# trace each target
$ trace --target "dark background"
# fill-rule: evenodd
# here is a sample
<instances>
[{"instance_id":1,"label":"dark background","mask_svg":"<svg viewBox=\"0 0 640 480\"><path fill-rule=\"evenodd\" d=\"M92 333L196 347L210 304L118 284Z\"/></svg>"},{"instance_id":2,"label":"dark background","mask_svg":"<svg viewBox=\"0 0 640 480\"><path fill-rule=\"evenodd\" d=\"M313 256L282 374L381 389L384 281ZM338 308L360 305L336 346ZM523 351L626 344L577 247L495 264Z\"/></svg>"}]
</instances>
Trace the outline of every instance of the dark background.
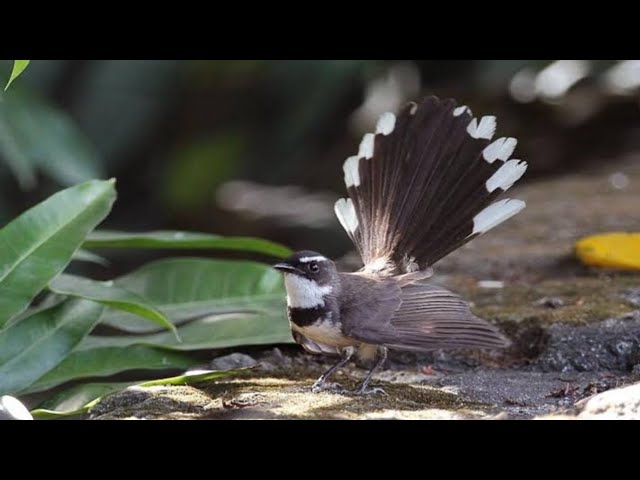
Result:
<instances>
[{"instance_id":1,"label":"dark background","mask_svg":"<svg viewBox=\"0 0 640 480\"><path fill-rule=\"evenodd\" d=\"M515 156L529 161L525 183L546 176L580 172L606 163L615 171L616 160L640 151L639 61L474 60L334 61L122 61L34 60L6 94L33 96L71 119L85 143L81 155L60 175L66 156L60 155L55 164L36 169L34 182L18 182L6 150L0 151L0 220L3 224L31 205L84 176L116 177L119 198L104 227L133 231L164 229L194 230L225 235L257 236L279 241L295 249L314 249L339 259L352 248L333 214L333 202L344 194L341 163L356 151L362 135L373 128L380 112L397 110L404 102L430 94L452 98L470 106L475 115L494 114L498 119L498 136L514 136L520 141ZM88 265L76 267L107 277L128 271L157 254L114 252L120 258L108 270ZM0 72L7 78L12 62L2 60ZM37 131L37 135L58 135L54 132Z\"/></svg>"}]
</instances>

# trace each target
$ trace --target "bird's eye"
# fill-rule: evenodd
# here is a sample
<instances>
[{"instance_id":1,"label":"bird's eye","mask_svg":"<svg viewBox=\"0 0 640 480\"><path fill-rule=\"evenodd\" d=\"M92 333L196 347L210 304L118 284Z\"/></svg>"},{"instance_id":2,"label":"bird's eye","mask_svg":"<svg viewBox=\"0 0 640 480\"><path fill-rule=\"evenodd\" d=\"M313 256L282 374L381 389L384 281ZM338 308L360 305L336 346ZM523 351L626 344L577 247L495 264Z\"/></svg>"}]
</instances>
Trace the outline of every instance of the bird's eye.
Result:
<instances>
[{"instance_id":1,"label":"bird's eye","mask_svg":"<svg viewBox=\"0 0 640 480\"><path fill-rule=\"evenodd\" d=\"M313 262L309 264L309 269L310 271L315 273L319 271L319 267L317 263Z\"/></svg>"}]
</instances>

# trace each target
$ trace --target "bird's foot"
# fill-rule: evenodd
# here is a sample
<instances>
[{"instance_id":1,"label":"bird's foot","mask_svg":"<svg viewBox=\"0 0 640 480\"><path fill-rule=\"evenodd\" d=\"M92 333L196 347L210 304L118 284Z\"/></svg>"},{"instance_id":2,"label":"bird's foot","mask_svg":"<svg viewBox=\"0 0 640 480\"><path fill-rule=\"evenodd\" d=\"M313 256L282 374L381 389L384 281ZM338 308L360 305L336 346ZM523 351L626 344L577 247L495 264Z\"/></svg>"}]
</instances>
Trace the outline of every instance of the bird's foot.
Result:
<instances>
[{"instance_id":1,"label":"bird's foot","mask_svg":"<svg viewBox=\"0 0 640 480\"><path fill-rule=\"evenodd\" d=\"M355 395L360 396L376 394L381 394L387 396L389 396L388 395L384 389L380 387L371 387L361 386L351 393Z\"/></svg>"},{"instance_id":2,"label":"bird's foot","mask_svg":"<svg viewBox=\"0 0 640 480\"><path fill-rule=\"evenodd\" d=\"M324 382L316 381L311 388L311 392L313 393L328 392L341 394L347 392L340 384L331 382Z\"/></svg>"}]
</instances>

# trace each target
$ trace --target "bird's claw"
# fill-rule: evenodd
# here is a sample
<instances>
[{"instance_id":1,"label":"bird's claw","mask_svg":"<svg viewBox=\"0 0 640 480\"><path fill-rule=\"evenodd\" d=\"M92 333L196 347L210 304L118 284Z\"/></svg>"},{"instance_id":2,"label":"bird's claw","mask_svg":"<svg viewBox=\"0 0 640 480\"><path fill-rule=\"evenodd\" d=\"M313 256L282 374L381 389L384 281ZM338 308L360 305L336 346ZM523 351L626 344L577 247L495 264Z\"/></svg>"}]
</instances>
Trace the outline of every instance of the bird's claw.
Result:
<instances>
[{"instance_id":1,"label":"bird's claw","mask_svg":"<svg viewBox=\"0 0 640 480\"><path fill-rule=\"evenodd\" d=\"M367 388L360 387L354 391L353 394L359 396L375 394L381 394L387 396L389 396L388 395L384 389L380 387L371 387Z\"/></svg>"},{"instance_id":2,"label":"bird's claw","mask_svg":"<svg viewBox=\"0 0 640 480\"><path fill-rule=\"evenodd\" d=\"M333 393L345 393L345 389L339 384L337 383L315 382L311 388L311 393L318 393L327 391Z\"/></svg>"}]
</instances>

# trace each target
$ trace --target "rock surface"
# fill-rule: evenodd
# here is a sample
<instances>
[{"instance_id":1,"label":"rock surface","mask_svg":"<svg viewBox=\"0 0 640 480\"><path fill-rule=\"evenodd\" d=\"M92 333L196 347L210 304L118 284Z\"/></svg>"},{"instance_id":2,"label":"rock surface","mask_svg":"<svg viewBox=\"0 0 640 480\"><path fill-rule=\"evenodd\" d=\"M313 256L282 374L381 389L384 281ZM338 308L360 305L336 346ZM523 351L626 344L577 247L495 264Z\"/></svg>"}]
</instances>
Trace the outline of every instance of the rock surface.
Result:
<instances>
[{"instance_id":1,"label":"rock surface","mask_svg":"<svg viewBox=\"0 0 640 480\"><path fill-rule=\"evenodd\" d=\"M539 419L572 419L625 420L640 420L640 382L621 388L612 389L582 400L575 405L575 408L570 411L539 417Z\"/></svg>"},{"instance_id":2,"label":"rock surface","mask_svg":"<svg viewBox=\"0 0 640 480\"><path fill-rule=\"evenodd\" d=\"M439 263L433 281L457 292L472 302L475 314L498 324L514 343L506 352L452 352L417 355L395 352L376 380L389 394L360 397L329 393L311 394L308 388L327 365L327 359L302 354L296 346L250 352L261 364L249 374L205 385L131 390L106 398L90 412L90 418L439 418L606 418L638 417L640 365L640 273L593 270L580 264L573 255L573 245L579 237L607 231L640 231L640 158L631 158L608 169L542 181L534 181L510 192L510 197L523 199L529 204L523 212L486 235L475 240ZM336 381L352 389L365 372L351 364L337 374ZM609 180L614 172L622 172L629 180L622 189Z\"/></svg>"},{"instance_id":3,"label":"rock surface","mask_svg":"<svg viewBox=\"0 0 640 480\"><path fill-rule=\"evenodd\" d=\"M214 370L227 370L243 368L256 366L257 362L250 356L242 353L234 353L216 358L210 363L210 368Z\"/></svg>"}]
</instances>

